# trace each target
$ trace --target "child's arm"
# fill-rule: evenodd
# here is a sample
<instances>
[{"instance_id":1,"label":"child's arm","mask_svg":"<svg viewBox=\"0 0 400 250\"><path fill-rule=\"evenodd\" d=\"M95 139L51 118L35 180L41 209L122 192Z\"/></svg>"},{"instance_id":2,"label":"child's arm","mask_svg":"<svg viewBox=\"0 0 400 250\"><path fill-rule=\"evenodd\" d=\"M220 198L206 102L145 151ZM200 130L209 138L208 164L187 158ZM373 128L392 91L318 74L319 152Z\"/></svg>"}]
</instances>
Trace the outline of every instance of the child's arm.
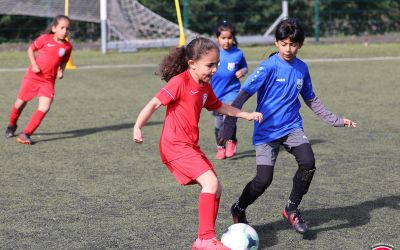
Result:
<instances>
[{"instance_id":1,"label":"child's arm","mask_svg":"<svg viewBox=\"0 0 400 250\"><path fill-rule=\"evenodd\" d=\"M255 120L259 122L261 122L262 118L262 114L258 112L254 112L250 113L242 111L241 110L234 107L226 104L222 104L220 108L216 109L217 112L222 114L239 118L242 118L248 120L248 121Z\"/></svg>"},{"instance_id":2,"label":"child's arm","mask_svg":"<svg viewBox=\"0 0 400 250\"><path fill-rule=\"evenodd\" d=\"M63 73L65 69L67 62L63 62L58 69L57 73L57 77L60 79L64 78L63 77Z\"/></svg>"},{"instance_id":3,"label":"child's arm","mask_svg":"<svg viewBox=\"0 0 400 250\"><path fill-rule=\"evenodd\" d=\"M32 67L32 71L35 73L39 73L40 71L40 69L37 64L35 60L35 53L30 46L28 49L28 55L30 62L30 63Z\"/></svg>"},{"instance_id":4,"label":"child's arm","mask_svg":"<svg viewBox=\"0 0 400 250\"><path fill-rule=\"evenodd\" d=\"M232 137L237 120L237 117L227 116L224 121L223 126L220 128L218 138L218 143L222 144L226 142L228 139ZM231 105L233 107L238 108L236 109L241 109L246 101L252 96L246 92L241 90Z\"/></svg>"},{"instance_id":5,"label":"child's arm","mask_svg":"<svg viewBox=\"0 0 400 250\"><path fill-rule=\"evenodd\" d=\"M326 123L335 127L341 127L345 126L350 127L357 127L357 123L354 122L346 118L344 118L340 117L328 110L318 97L314 97L313 99L306 101L305 102L310 109L323 121Z\"/></svg>"},{"instance_id":6,"label":"child's arm","mask_svg":"<svg viewBox=\"0 0 400 250\"><path fill-rule=\"evenodd\" d=\"M246 67L242 67L244 68L239 69L235 74L238 79L242 78L243 77L248 73L248 68Z\"/></svg>"},{"instance_id":7,"label":"child's arm","mask_svg":"<svg viewBox=\"0 0 400 250\"><path fill-rule=\"evenodd\" d=\"M133 140L137 143L142 143L143 141L143 136L141 130L141 129L146 123L150 118L155 111L162 105L161 101L157 98L153 97L141 111L138 116L133 128Z\"/></svg>"}]
</instances>

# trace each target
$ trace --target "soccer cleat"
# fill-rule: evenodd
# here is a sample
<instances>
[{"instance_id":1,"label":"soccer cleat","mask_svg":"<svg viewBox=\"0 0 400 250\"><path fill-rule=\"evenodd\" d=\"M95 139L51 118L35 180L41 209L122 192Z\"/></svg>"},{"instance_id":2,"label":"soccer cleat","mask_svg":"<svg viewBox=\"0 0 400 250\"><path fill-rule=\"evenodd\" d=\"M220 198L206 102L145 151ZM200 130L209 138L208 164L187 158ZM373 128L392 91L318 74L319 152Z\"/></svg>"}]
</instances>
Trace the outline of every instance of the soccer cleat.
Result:
<instances>
[{"instance_id":1,"label":"soccer cleat","mask_svg":"<svg viewBox=\"0 0 400 250\"><path fill-rule=\"evenodd\" d=\"M305 234L309 229L306 223L302 217L299 209L297 209L293 211L287 211L285 207L282 214L288 223L292 225L293 229L297 231L298 233Z\"/></svg>"},{"instance_id":2,"label":"soccer cleat","mask_svg":"<svg viewBox=\"0 0 400 250\"><path fill-rule=\"evenodd\" d=\"M218 240L214 237L215 238L207 239L201 239L197 238L192 247L192 250L231 250L231 249L225 246Z\"/></svg>"},{"instance_id":3,"label":"soccer cleat","mask_svg":"<svg viewBox=\"0 0 400 250\"><path fill-rule=\"evenodd\" d=\"M238 207L238 201L236 201L231 207L231 213L233 221L234 224L238 223L242 223L249 224L246 217L246 213L245 210Z\"/></svg>"},{"instance_id":4,"label":"soccer cleat","mask_svg":"<svg viewBox=\"0 0 400 250\"><path fill-rule=\"evenodd\" d=\"M229 140L228 139L226 147L226 151L225 156L228 158L233 157L236 151L238 141L237 143L237 141Z\"/></svg>"},{"instance_id":5,"label":"soccer cleat","mask_svg":"<svg viewBox=\"0 0 400 250\"><path fill-rule=\"evenodd\" d=\"M15 132L17 128L17 126L11 126L9 125L6 130L5 135L6 138L10 138L15 136Z\"/></svg>"},{"instance_id":6,"label":"soccer cleat","mask_svg":"<svg viewBox=\"0 0 400 250\"><path fill-rule=\"evenodd\" d=\"M31 141L30 135L29 135L25 133L20 133L18 137L16 138L19 143L31 145L32 143L32 139Z\"/></svg>"},{"instance_id":7,"label":"soccer cleat","mask_svg":"<svg viewBox=\"0 0 400 250\"><path fill-rule=\"evenodd\" d=\"M225 159L225 157L226 149L224 147L218 146L217 149L217 153L215 157L216 159L220 160Z\"/></svg>"}]
</instances>

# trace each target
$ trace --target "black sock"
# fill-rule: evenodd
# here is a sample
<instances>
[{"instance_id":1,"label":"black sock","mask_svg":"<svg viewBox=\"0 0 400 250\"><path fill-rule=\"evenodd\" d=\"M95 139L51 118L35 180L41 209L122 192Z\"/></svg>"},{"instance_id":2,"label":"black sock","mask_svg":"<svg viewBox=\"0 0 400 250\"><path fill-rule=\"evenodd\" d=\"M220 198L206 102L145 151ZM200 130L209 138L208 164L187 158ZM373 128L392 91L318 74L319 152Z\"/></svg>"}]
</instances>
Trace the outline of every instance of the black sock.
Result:
<instances>
[{"instance_id":1,"label":"black sock","mask_svg":"<svg viewBox=\"0 0 400 250\"><path fill-rule=\"evenodd\" d=\"M298 204L295 203L290 200L289 199L285 208L287 211L293 211L297 209L298 208Z\"/></svg>"}]
</instances>

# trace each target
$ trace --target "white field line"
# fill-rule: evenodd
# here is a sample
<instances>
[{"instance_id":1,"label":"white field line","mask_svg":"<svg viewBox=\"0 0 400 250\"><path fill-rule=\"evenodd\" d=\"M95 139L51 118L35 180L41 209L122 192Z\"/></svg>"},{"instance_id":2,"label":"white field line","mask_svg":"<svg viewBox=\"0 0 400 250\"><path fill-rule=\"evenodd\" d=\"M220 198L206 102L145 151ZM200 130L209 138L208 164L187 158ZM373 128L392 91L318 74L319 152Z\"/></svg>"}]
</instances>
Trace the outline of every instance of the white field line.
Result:
<instances>
[{"instance_id":1,"label":"white field line","mask_svg":"<svg viewBox=\"0 0 400 250\"><path fill-rule=\"evenodd\" d=\"M389 56L385 57L375 57L353 58L330 58L308 59L301 59L307 63L319 63L340 62L354 62L359 61L363 62L374 61L383 61L400 60L400 56ZM122 64L118 65L90 65L78 66L77 70L100 69L105 69L128 68L155 68L159 66L156 64ZM0 72L13 72L26 71L27 67L23 68L0 68ZM257 64L261 61L248 61L248 64Z\"/></svg>"}]
</instances>

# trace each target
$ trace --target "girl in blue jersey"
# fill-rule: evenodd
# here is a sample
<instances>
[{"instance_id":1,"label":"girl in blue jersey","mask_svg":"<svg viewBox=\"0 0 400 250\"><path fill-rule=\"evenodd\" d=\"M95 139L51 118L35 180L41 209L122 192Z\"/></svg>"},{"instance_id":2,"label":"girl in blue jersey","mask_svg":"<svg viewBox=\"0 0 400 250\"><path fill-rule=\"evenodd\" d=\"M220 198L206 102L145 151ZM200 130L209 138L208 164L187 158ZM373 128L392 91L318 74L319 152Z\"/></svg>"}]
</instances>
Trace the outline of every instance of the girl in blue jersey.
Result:
<instances>
[{"instance_id":1,"label":"girl in blue jersey","mask_svg":"<svg viewBox=\"0 0 400 250\"><path fill-rule=\"evenodd\" d=\"M264 118L263 122L254 124L253 144L255 145L257 170L255 178L247 184L238 200L232 205L231 210L234 223L247 223L245 209L257 199L267 188L272 183L274 167L281 145L294 156L298 164L298 169L293 179L293 187L286 206L283 210L283 216L297 232L304 233L308 231L308 227L301 215L298 207L303 197L307 193L315 171L315 163L314 154L310 144L303 131L302 118L299 111L300 107L299 94L308 107L323 121L335 127L357 127L356 123L348 119L340 117L329 111L314 93L309 72L307 65L295 56L305 40L304 33L296 19L287 19L278 24L275 34L275 44L279 52L272 55L269 59L262 62L247 79L232 105L236 107L241 108L247 99L257 92L257 111L262 113ZM236 119L229 117L225 120L219 135L219 141L223 142L230 138L234 130Z\"/></svg>"},{"instance_id":2,"label":"girl in blue jersey","mask_svg":"<svg viewBox=\"0 0 400 250\"><path fill-rule=\"evenodd\" d=\"M216 28L215 33L217 42L219 46L219 53L220 59L218 69L211 80L212 87L215 94L220 101L227 104L231 104L236 97L240 89L241 84L239 79L245 76L248 72L247 63L243 53L240 49L237 48L238 44L236 37L236 31L234 26L230 23L226 21L222 21ZM226 143L217 143L217 150L216 159L222 159L231 157L235 154L237 142L236 133L236 126L233 134ZM216 112L213 112L215 122L215 136L218 137L219 130L222 125L225 116Z\"/></svg>"}]
</instances>

